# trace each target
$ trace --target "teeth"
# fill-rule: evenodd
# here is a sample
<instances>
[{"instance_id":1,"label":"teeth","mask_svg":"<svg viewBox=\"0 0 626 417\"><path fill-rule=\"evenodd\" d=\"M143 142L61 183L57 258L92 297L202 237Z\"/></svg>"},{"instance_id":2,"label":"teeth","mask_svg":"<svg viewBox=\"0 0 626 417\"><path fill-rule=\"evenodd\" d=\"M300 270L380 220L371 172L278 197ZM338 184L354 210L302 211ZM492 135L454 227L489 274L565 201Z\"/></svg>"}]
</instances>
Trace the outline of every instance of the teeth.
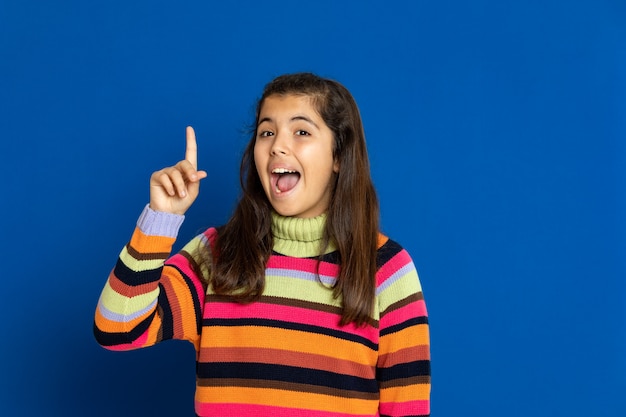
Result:
<instances>
[{"instance_id":1,"label":"teeth","mask_svg":"<svg viewBox=\"0 0 626 417\"><path fill-rule=\"evenodd\" d=\"M294 170L290 170L283 168L277 168L273 170L272 169L272 173L279 174L293 173L297 173L298 172Z\"/></svg>"}]
</instances>

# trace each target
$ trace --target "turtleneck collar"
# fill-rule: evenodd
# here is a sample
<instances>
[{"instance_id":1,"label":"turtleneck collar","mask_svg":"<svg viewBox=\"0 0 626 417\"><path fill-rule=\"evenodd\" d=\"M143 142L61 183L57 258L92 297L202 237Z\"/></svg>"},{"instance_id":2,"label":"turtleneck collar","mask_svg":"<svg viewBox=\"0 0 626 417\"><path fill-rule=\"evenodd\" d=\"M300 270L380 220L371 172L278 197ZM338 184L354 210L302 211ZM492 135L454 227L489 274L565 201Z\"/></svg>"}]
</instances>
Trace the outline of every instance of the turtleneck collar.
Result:
<instances>
[{"instance_id":1,"label":"turtleneck collar","mask_svg":"<svg viewBox=\"0 0 626 417\"><path fill-rule=\"evenodd\" d=\"M272 231L274 239L274 250L279 253L284 255L296 257L314 257L320 255L320 252L326 220L326 213L313 218L307 218L285 217L273 212L272 215ZM332 240L324 253L329 253L336 250L336 246Z\"/></svg>"}]
</instances>

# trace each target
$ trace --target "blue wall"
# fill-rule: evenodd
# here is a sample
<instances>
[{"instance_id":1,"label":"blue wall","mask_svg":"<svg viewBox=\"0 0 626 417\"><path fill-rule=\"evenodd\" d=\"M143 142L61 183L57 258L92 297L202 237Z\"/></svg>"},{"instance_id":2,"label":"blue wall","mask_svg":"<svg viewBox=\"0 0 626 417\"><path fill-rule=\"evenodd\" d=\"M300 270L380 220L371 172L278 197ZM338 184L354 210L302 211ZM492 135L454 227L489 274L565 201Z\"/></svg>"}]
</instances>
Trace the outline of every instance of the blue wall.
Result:
<instances>
[{"instance_id":1,"label":"blue wall","mask_svg":"<svg viewBox=\"0 0 626 417\"><path fill-rule=\"evenodd\" d=\"M305 70L338 79L353 92L362 110L375 180L382 202L384 231L410 250L420 273L432 320L433 416L626 416L625 206L626 202L626 5L622 0L502 1L244 1L211 3L207 1L69 1L1 0L0 5L0 63L1 223L2 267L0 274L3 355L0 361L0 414L4 416L155 416L193 414L194 358L192 346L180 342L129 353L110 353L96 345L91 331L93 313L102 285L147 198L149 173L183 157L185 125L194 125L200 144L200 164L210 175L183 228L180 245L204 227L225 222L238 195L237 165L255 100L266 81L281 73Z\"/></svg>"}]
</instances>

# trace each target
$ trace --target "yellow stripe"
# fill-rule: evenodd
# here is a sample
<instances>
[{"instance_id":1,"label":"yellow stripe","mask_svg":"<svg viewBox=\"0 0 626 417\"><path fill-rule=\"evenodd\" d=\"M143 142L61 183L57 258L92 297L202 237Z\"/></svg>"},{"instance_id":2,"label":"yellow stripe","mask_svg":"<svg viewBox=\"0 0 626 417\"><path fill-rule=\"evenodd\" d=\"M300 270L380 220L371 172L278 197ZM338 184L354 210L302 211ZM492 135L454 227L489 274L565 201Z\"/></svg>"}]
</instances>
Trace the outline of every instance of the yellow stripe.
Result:
<instances>
[{"instance_id":1,"label":"yellow stripe","mask_svg":"<svg viewBox=\"0 0 626 417\"><path fill-rule=\"evenodd\" d=\"M332 289L324 287L320 282L301 279L290 277L284 277L272 275L267 275L266 284L264 295L281 297L319 303L339 307L341 306L341 300L334 298Z\"/></svg>"},{"instance_id":2,"label":"yellow stripe","mask_svg":"<svg viewBox=\"0 0 626 417\"><path fill-rule=\"evenodd\" d=\"M101 303L106 309L118 314L127 315L142 310L152 303L159 296L159 289L158 287L148 293L129 298L117 293L110 285L108 280L103 289L101 296Z\"/></svg>"},{"instance_id":3,"label":"yellow stripe","mask_svg":"<svg viewBox=\"0 0 626 417\"><path fill-rule=\"evenodd\" d=\"M138 272L157 269L163 266L165 259L138 260L128 253L127 247L124 247L121 252L119 256L120 260L130 269L135 272Z\"/></svg>"},{"instance_id":4,"label":"yellow stripe","mask_svg":"<svg viewBox=\"0 0 626 417\"><path fill-rule=\"evenodd\" d=\"M406 297L410 294L414 294L420 292L422 289L415 269L412 269L398 279L391 285L383 290L378 296L379 300L380 311L384 311L392 304Z\"/></svg>"},{"instance_id":5,"label":"yellow stripe","mask_svg":"<svg viewBox=\"0 0 626 417\"><path fill-rule=\"evenodd\" d=\"M184 251L190 254L193 258L197 260L196 258L200 252L206 255L207 253L210 257L212 254L210 247L207 250L208 245L208 241L204 242L204 235L197 235L184 246L181 251Z\"/></svg>"}]
</instances>

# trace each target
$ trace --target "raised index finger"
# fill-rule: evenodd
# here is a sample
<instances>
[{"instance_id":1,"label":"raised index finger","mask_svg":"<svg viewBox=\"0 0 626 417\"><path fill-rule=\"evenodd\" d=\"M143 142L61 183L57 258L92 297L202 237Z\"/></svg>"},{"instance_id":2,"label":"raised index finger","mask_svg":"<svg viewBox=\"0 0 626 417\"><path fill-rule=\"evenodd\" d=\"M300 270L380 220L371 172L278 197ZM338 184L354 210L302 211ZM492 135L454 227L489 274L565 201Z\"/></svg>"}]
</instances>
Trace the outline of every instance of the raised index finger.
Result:
<instances>
[{"instance_id":1,"label":"raised index finger","mask_svg":"<svg viewBox=\"0 0 626 417\"><path fill-rule=\"evenodd\" d=\"M192 166L197 169L197 144L194 130L190 125L186 129L186 145L185 160L191 163Z\"/></svg>"}]
</instances>

